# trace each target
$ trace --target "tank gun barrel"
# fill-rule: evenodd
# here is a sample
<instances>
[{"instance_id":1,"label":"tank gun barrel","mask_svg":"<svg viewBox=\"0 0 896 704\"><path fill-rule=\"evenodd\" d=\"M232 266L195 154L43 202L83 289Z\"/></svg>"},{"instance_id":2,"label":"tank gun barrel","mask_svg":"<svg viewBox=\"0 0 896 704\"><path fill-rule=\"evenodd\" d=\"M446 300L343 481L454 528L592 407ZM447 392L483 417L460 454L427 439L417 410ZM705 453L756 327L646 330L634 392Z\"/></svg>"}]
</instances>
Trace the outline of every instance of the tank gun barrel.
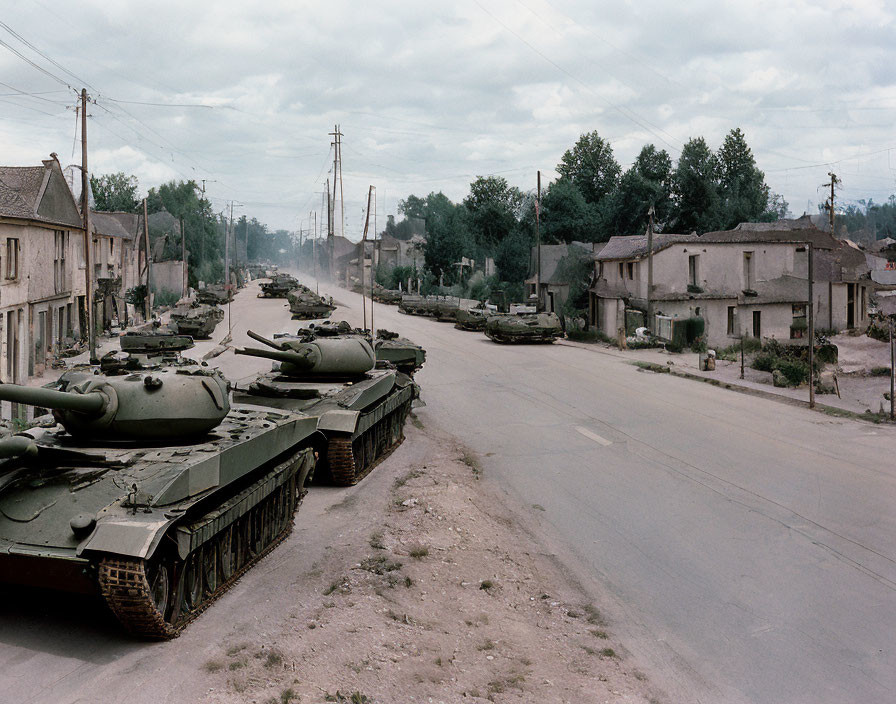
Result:
<instances>
[{"instance_id":1,"label":"tank gun barrel","mask_svg":"<svg viewBox=\"0 0 896 704\"><path fill-rule=\"evenodd\" d=\"M0 400L59 410L73 411L79 413L99 415L105 410L107 403L106 397L102 392L80 393L65 392L37 387L28 387L6 383L0 385Z\"/></svg>"},{"instance_id":2,"label":"tank gun barrel","mask_svg":"<svg viewBox=\"0 0 896 704\"><path fill-rule=\"evenodd\" d=\"M286 351L282 349L273 350L253 348L243 348L241 349L235 349L235 354L271 359L276 361L287 362L302 367L311 367L314 363L314 359L309 359L311 350L302 352L292 351Z\"/></svg>"},{"instance_id":3,"label":"tank gun barrel","mask_svg":"<svg viewBox=\"0 0 896 704\"><path fill-rule=\"evenodd\" d=\"M10 436L0 440L0 459L4 459L26 455L36 455L38 451L38 447L32 438L23 436Z\"/></svg>"},{"instance_id":4,"label":"tank gun barrel","mask_svg":"<svg viewBox=\"0 0 896 704\"><path fill-rule=\"evenodd\" d=\"M247 330L247 335L251 338L261 343L278 350L283 350L283 346L276 342L268 339L250 330Z\"/></svg>"}]
</instances>

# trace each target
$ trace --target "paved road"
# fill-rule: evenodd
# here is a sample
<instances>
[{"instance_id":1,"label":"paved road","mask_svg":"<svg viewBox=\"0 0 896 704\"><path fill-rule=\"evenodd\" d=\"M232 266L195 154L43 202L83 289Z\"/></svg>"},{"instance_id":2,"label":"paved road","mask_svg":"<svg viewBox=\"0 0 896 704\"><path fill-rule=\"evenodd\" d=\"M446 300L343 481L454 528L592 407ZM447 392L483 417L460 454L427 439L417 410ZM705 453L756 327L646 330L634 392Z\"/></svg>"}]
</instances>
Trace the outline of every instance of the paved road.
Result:
<instances>
[{"instance_id":1,"label":"paved road","mask_svg":"<svg viewBox=\"0 0 896 704\"><path fill-rule=\"evenodd\" d=\"M398 330L427 346L429 362L419 376L428 406L419 411L425 422L457 433L480 458L486 480L504 488L516 500L525 519L599 598L617 636L631 651L630 658L676 701L727 702L890 702L895 700L896 567L893 451L896 443L894 430L834 418L664 375L641 372L617 358L563 345L509 348L431 320L402 316L392 307L376 306L376 326ZM346 495L339 491L314 491L299 516L296 535L280 551L280 561L266 561L174 642L150 646L121 642L103 612L63 605L0 600L0 701L35 702L175 702L196 700L203 695L194 664L210 657L224 635L259 627L249 603L277 601L278 566L314 563L341 529L325 509ZM256 300L250 288L233 303L235 342L242 343L246 326L263 333L295 328L281 302ZM360 297L338 289L331 290L343 307L335 315L360 323ZM228 352L214 361L233 377L246 377L253 361ZM365 484L348 491L364 500Z\"/></svg>"},{"instance_id":2,"label":"paved road","mask_svg":"<svg viewBox=\"0 0 896 704\"><path fill-rule=\"evenodd\" d=\"M896 430L848 421L666 375L642 372L615 357L563 345L514 347L494 345L480 334L463 332L432 320L402 316L393 308L378 305L376 326L397 328L428 348L428 362L420 377L427 405L420 416L459 435L480 457L487 480L502 484L525 506L539 506L531 512L580 574L597 582L609 596L615 632L674 701L731 702L896 702ZM332 291L358 315L357 296Z\"/></svg>"}]
</instances>

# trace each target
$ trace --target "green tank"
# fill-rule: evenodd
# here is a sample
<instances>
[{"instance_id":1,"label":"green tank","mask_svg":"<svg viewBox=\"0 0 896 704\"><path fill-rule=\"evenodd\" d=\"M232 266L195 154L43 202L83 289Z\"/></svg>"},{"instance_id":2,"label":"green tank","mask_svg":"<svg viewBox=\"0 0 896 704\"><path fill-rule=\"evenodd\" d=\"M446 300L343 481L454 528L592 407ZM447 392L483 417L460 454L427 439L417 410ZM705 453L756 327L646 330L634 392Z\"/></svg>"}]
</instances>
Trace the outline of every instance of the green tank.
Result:
<instances>
[{"instance_id":1,"label":"green tank","mask_svg":"<svg viewBox=\"0 0 896 704\"><path fill-rule=\"evenodd\" d=\"M321 459L331 481L341 487L355 484L402 442L404 424L413 400L418 396L418 388L408 376L393 369L377 368L376 354L369 340L358 334L316 335L276 342L250 332L250 336L266 346L262 349L251 348L237 349L236 353L272 359L279 363L271 371L256 378L246 389L235 389L234 398L242 402L298 411L319 417L318 429L326 439L326 447Z\"/></svg>"},{"instance_id":2,"label":"green tank","mask_svg":"<svg viewBox=\"0 0 896 704\"><path fill-rule=\"evenodd\" d=\"M286 298L289 292L294 289L299 288L300 285L297 279L288 274L280 273L274 273L267 282L260 283L260 287L261 291L257 297L278 298Z\"/></svg>"},{"instance_id":3,"label":"green tank","mask_svg":"<svg viewBox=\"0 0 896 704\"><path fill-rule=\"evenodd\" d=\"M422 296L415 294L404 294L401 301L398 311L411 315L434 317L438 316L438 298L433 296Z\"/></svg>"},{"instance_id":4,"label":"green tank","mask_svg":"<svg viewBox=\"0 0 896 704\"><path fill-rule=\"evenodd\" d=\"M101 596L123 626L136 636L153 639L171 639L289 534L307 480L315 466L316 418L292 411L230 405L227 381L218 373L198 366L111 377L82 372L66 372L53 390L0 383L0 399L53 409L53 421L0 441L0 581Z\"/></svg>"},{"instance_id":5,"label":"green tank","mask_svg":"<svg viewBox=\"0 0 896 704\"><path fill-rule=\"evenodd\" d=\"M122 374L144 369L152 369L167 365L181 364L185 362L196 363L181 358L181 353L194 347L193 338L187 335L177 335L169 331L152 330L143 332L135 331L127 332L119 337L120 351L110 351L100 358L99 368L102 374Z\"/></svg>"},{"instance_id":6,"label":"green tank","mask_svg":"<svg viewBox=\"0 0 896 704\"><path fill-rule=\"evenodd\" d=\"M203 304L216 305L230 303L233 299L233 291L224 284L210 284L197 292L196 299L198 303Z\"/></svg>"},{"instance_id":7,"label":"green tank","mask_svg":"<svg viewBox=\"0 0 896 704\"><path fill-rule=\"evenodd\" d=\"M401 337L396 333L383 329L379 329L373 343L377 360L390 362L401 372L411 377L424 366L426 354L424 349L407 338Z\"/></svg>"},{"instance_id":8,"label":"green tank","mask_svg":"<svg viewBox=\"0 0 896 704\"><path fill-rule=\"evenodd\" d=\"M195 339L206 339L210 338L216 327L224 318L224 311L215 305L201 304L186 306L178 306L171 310L169 328L172 332L178 335L188 335Z\"/></svg>"},{"instance_id":9,"label":"green tank","mask_svg":"<svg viewBox=\"0 0 896 704\"><path fill-rule=\"evenodd\" d=\"M492 315L487 318L484 330L486 336L493 341L500 343L549 343L563 336L560 320L557 315L550 313L531 313L514 315Z\"/></svg>"},{"instance_id":10,"label":"green tank","mask_svg":"<svg viewBox=\"0 0 896 704\"><path fill-rule=\"evenodd\" d=\"M307 287L300 285L287 293L287 298L293 320L301 319L302 320L326 318L336 309L331 297L329 300L316 294Z\"/></svg>"},{"instance_id":11,"label":"green tank","mask_svg":"<svg viewBox=\"0 0 896 704\"><path fill-rule=\"evenodd\" d=\"M490 314L487 310L481 308L465 309L461 308L456 312L455 321L455 327L459 329L471 331L481 331L485 329L486 321Z\"/></svg>"},{"instance_id":12,"label":"green tank","mask_svg":"<svg viewBox=\"0 0 896 704\"><path fill-rule=\"evenodd\" d=\"M378 284L376 284L373 289L373 293L372 297L375 302L392 305L400 305L403 295L401 291L392 289L387 289Z\"/></svg>"}]
</instances>

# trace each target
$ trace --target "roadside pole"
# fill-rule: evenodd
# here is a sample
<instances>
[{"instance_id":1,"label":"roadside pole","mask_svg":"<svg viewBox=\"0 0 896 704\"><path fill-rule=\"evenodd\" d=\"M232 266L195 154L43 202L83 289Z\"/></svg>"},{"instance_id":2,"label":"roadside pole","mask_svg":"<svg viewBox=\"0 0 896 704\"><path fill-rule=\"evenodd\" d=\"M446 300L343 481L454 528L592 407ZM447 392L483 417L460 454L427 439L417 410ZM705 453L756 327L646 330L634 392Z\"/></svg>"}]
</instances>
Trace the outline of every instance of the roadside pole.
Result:
<instances>
[{"instance_id":1,"label":"roadside pole","mask_svg":"<svg viewBox=\"0 0 896 704\"><path fill-rule=\"evenodd\" d=\"M653 264L652 260L653 238L653 228L654 206L651 205L648 212L647 247L648 280L647 283L647 318L646 325L648 332L653 333L654 329L652 293L653 279Z\"/></svg>"},{"instance_id":2,"label":"roadside pole","mask_svg":"<svg viewBox=\"0 0 896 704\"><path fill-rule=\"evenodd\" d=\"M542 268L540 230L540 212L541 190L541 178L540 169L537 172L537 195L535 211L536 217L536 238L537 260L536 287L536 313L542 312L542 293L541 288Z\"/></svg>"},{"instance_id":3,"label":"roadside pole","mask_svg":"<svg viewBox=\"0 0 896 704\"><path fill-rule=\"evenodd\" d=\"M92 287L92 273L91 250L92 238L90 230L88 153L87 144L87 90L82 88L81 95L82 164L81 162L82 212L84 235L85 259L85 281L86 287L85 300L87 311L88 343L90 364L98 363L96 352L95 314Z\"/></svg>"},{"instance_id":4,"label":"roadside pole","mask_svg":"<svg viewBox=\"0 0 896 704\"><path fill-rule=\"evenodd\" d=\"M744 379L744 338L742 333L740 338L741 346L740 344L741 349L740 371L740 379Z\"/></svg>"},{"instance_id":5,"label":"roadside pole","mask_svg":"<svg viewBox=\"0 0 896 704\"><path fill-rule=\"evenodd\" d=\"M814 271L814 257L813 246L811 242L808 243L808 269L807 273L808 285L807 311L808 329L808 353L809 375L809 408L815 408L814 369L814 337L815 333L814 326L813 285Z\"/></svg>"},{"instance_id":6,"label":"roadside pole","mask_svg":"<svg viewBox=\"0 0 896 704\"><path fill-rule=\"evenodd\" d=\"M896 346L894 346L894 323L892 318L888 318L890 350L890 420L896 420L896 399L893 398L896 396Z\"/></svg>"}]
</instances>

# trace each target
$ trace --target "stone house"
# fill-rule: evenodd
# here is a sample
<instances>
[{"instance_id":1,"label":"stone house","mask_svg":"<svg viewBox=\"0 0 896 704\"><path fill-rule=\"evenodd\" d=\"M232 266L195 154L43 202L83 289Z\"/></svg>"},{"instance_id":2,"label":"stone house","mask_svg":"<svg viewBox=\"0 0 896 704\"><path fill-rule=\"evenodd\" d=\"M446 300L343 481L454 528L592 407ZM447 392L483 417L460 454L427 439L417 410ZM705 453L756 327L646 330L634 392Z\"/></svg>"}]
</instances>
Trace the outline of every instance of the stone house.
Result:
<instances>
[{"instance_id":1,"label":"stone house","mask_svg":"<svg viewBox=\"0 0 896 704\"><path fill-rule=\"evenodd\" d=\"M138 233L142 238L142 215L124 212L91 211L90 222L92 237L92 263L94 270L94 287L96 303L96 319L98 328L108 328L115 319L123 325L134 316L133 306L129 312L125 299L125 291L139 283L137 268L138 256L136 250L139 240Z\"/></svg>"},{"instance_id":2,"label":"stone house","mask_svg":"<svg viewBox=\"0 0 896 704\"><path fill-rule=\"evenodd\" d=\"M74 295L73 284L78 274L78 264L83 252L83 231L80 213L57 159L53 156L37 167L0 167L0 307L0 375L4 381L22 383L31 376L42 373L54 353L63 341L78 334L86 310L83 296ZM3 403L4 418L16 410Z\"/></svg>"},{"instance_id":3,"label":"stone house","mask_svg":"<svg viewBox=\"0 0 896 704\"><path fill-rule=\"evenodd\" d=\"M817 327L837 330L866 327L871 282L863 253L812 227L804 230L736 230L695 235L660 234L654 237L652 302L655 315L673 319L703 318L704 336L710 347L725 347L741 336L787 341L803 338L807 320L806 305L809 297L807 242L812 242L814 251L813 307ZM612 237L597 258L590 298L589 321L605 334L614 335L625 325L625 309L647 310L647 249L646 236Z\"/></svg>"},{"instance_id":4,"label":"stone house","mask_svg":"<svg viewBox=\"0 0 896 704\"><path fill-rule=\"evenodd\" d=\"M570 284L561 262L567 257L575 257L584 262L593 260L593 254L600 251L601 245L595 245L594 250L591 243L574 243L568 244L541 245L541 296L540 309L549 312L559 312L570 294ZM527 297L532 301L538 297L538 247L531 247L529 273L525 281Z\"/></svg>"}]
</instances>

